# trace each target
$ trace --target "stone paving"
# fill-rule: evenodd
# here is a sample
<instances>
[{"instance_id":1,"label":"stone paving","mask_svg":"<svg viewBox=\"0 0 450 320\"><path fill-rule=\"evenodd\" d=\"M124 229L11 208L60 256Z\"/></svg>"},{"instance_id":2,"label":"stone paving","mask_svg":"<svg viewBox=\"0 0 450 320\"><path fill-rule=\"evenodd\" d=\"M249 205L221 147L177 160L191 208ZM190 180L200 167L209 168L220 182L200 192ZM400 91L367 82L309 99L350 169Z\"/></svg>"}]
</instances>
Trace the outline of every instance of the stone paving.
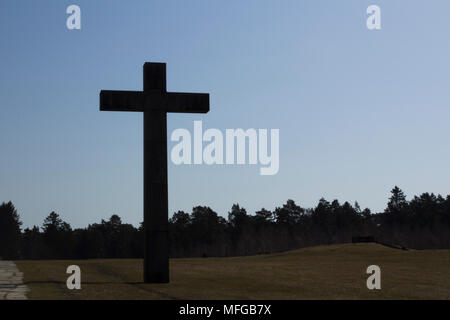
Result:
<instances>
[{"instance_id":1,"label":"stone paving","mask_svg":"<svg viewBox=\"0 0 450 320\"><path fill-rule=\"evenodd\" d=\"M4 261L0 260L0 300L22 300L27 299L26 295L29 290L27 286L23 284L23 273L19 271L15 263L11 261Z\"/></svg>"}]
</instances>

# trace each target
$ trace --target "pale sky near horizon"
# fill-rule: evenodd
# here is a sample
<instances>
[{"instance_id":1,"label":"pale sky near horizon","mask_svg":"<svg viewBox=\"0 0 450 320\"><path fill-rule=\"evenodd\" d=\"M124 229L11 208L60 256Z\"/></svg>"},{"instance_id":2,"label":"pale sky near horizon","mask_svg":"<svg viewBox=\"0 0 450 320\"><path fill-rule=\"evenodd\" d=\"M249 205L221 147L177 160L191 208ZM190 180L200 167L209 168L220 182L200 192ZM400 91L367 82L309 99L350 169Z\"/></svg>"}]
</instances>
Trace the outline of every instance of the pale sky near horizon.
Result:
<instances>
[{"instance_id":1,"label":"pale sky near horizon","mask_svg":"<svg viewBox=\"0 0 450 320\"><path fill-rule=\"evenodd\" d=\"M251 214L263 207L271 210L291 199L304 207L313 207L321 197L359 203L375 212L384 210L392 186L397 185L410 197L423 192L450 194L449 102L450 98L450 19L450 1L324 0L169 1L1 0L0 5L0 202L13 201L26 227L42 224L44 217L54 210L74 227L83 227L117 213L125 222L137 225L142 219L142 113L99 112L99 90L142 90L142 66L145 61L167 62L167 89L171 91L211 93L211 111L205 115L169 114L168 135L177 127L193 131L193 120L202 120L204 129L263 128L280 130L280 170L276 176L259 176L259 166L175 165L169 162L169 214L179 210L190 211L195 205L207 205L225 218L233 203L239 203ZM380 5L382 30L368 31L366 8L372 4ZM66 9L71 3L81 7L81 30L68 30ZM168 141L169 152L175 143Z\"/></svg>"}]
</instances>

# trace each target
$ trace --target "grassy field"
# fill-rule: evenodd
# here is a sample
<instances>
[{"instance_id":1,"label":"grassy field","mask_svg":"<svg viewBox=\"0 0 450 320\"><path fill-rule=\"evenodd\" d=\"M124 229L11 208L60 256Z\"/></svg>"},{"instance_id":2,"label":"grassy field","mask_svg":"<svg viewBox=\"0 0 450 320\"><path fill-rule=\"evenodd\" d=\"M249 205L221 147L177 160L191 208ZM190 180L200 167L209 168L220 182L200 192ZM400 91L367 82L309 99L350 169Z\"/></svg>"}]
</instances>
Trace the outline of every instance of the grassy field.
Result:
<instances>
[{"instance_id":1,"label":"grassy field","mask_svg":"<svg viewBox=\"0 0 450 320\"><path fill-rule=\"evenodd\" d=\"M31 290L28 297L32 299L450 299L450 250L442 251L402 251L374 244L347 244L339 245L311 247L284 253L246 257L219 258L174 259L170 261L171 271L171 284L145 284L141 283L142 271L142 260L122 259L118 260L36 261L16 261L17 265L25 275L25 281ZM80 266L82 273L82 289L70 291L66 287L66 267L72 264ZM379 265L381 269L381 290L368 290L366 286L367 275L366 268L371 264Z\"/></svg>"}]
</instances>

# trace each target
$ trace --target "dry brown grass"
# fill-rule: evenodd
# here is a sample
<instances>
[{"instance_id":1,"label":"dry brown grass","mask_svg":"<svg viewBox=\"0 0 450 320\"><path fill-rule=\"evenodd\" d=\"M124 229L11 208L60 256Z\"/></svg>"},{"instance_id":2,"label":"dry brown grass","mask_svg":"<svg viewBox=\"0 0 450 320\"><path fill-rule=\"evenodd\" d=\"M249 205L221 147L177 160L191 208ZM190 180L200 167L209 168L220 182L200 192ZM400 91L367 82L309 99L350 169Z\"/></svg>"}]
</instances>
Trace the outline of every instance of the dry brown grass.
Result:
<instances>
[{"instance_id":1,"label":"dry brown grass","mask_svg":"<svg viewBox=\"0 0 450 320\"><path fill-rule=\"evenodd\" d=\"M29 298L34 299L450 299L450 250L431 251L401 251L373 244L347 244L339 245L311 247L284 253L246 257L220 258L176 259L170 260L171 270L171 284L145 284L141 283L142 271L142 260L121 259L61 261L17 261L17 265L25 274L25 281L30 288ZM82 272L82 289L71 291L66 288L66 267L72 264L80 265ZM373 264L379 265L381 269L382 290L369 291L366 287L366 268Z\"/></svg>"}]
</instances>

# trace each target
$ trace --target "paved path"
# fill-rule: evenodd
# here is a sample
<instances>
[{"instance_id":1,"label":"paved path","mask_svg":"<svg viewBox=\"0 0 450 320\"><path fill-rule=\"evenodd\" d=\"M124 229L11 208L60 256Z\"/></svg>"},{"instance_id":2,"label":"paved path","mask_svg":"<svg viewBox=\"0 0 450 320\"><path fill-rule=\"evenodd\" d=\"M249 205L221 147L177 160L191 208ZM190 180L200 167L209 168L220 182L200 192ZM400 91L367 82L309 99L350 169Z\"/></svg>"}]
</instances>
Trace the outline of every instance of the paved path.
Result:
<instances>
[{"instance_id":1,"label":"paved path","mask_svg":"<svg viewBox=\"0 0 450 320\"><path fill-rule=\"evenodd\" d=\"M11 261L4 261L0 260L0 300L22 300L27 299L26 294L29 291L27 286L23 284L23 273L19 271L15 263Z\"/></svg>"}]
</instances>

